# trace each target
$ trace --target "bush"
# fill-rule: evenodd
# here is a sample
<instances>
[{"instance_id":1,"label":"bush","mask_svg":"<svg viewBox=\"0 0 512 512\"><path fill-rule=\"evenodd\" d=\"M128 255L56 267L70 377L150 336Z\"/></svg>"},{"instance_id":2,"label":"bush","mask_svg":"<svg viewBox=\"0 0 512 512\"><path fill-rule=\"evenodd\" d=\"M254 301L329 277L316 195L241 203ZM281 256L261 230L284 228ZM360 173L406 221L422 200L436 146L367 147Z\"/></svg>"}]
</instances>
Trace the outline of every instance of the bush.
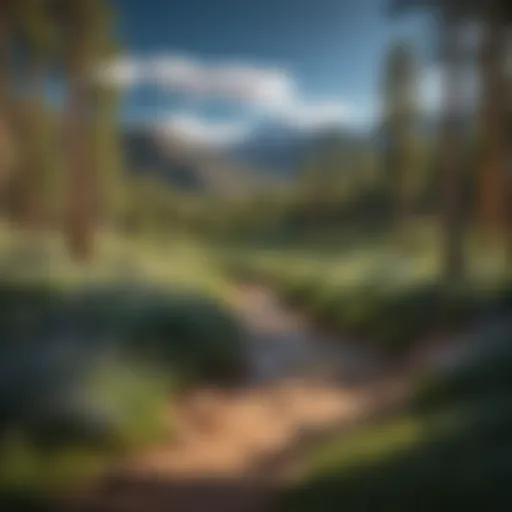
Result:
<instances>
[{"instance_id":1,"label":"bush","mask_svg":"<svg viewBox=\"0 0 512 512\"><path fill-rule=\"evenodd\" d=\"M321 283L321 279L318 276L295 270L291 272L286 273L281 276L278 283L279 290L284 299L292 305L301 308L307 309L313 297L317 291Z\"/></svg>"},{"instance_id":2,"label":"bush","mask_svg":"<svg viewBox=\"0 0 512 512\"><path fill-rule=\"evenodd\" d=\"M347 303L347 295L346 291L342 292L341 288L337 286L323 282L319 287L316 294L311 298L311 302L309 308L309 312L315 321L329 328L339 328L341 323L340 320L341 312L346 311Z\"/></svg>"},{"instance_id":3,"label":"bush","mask_svg":"<svg viewBox=\"0 0 512 512\"><path fill-rule=\"evenodd\" d=\"M129 285L99 289L93 289L82 295L75 305L82 323L93 327L101 336L119 340L124 350L128 351L131 355L151 361L187 379L230 379L239 375L244 366L240 335L236 322L214 299L189 292L182 291L173 293L153 288Z\"/></svg>"},{"instance_id":4,"label":"bush","mask_svg":"<svg viewBox=\"0 0 512 512\"><path fill-rule=\"evenodd\" d=\"M491 503L494 510L506 510L508 506L512 445L512 352L509 333L504 332L504 337L495 344L487 337L476 342L464 362L449 372L432 376L420 384L416 392L412 410L406 414L398 413L377 424L364 427L352 434L342 434L316 449L310 456L307 476L301 484L283 493L282 510L306 512L316 510L328 512L342 509L351 512L370 510L400 511L417 510L449 510L464 507L485 509Z\"/></svg>"},{"instance_id":5,"label":"bush","mask_svg":"<svg viewBox=\"0 0 512 512\"><path fill-rule=\"evenodd\" d=\"M485 287L481 283L469 282L455 289L448 289L438 276L424 275L424 269L419 269L416 276L413 264L402 270L402 265L371 265L363 260L355 260L340 266L341 272L331 277L329 267L324 271L321 265L306 266L298 261L285 261L281 258L265 268L258 266L259 271L264 273L266 279L287 302L301 310L315 322L344 336L348 335L371 345L386 355L399 357L407 353L416 342L435 332L448 332L463 328L470 322L493 312L506 311L512 303L512 286L507 282ZM244 264L250 267L252 261L246 260Z\"/></svg>"},{"instance_id":6,"label":"bush","mask_svg":"<svg viewBox=\"0 0 512 512\"><path fill-rule=\"evenodd\" d=\"M163 414L168 412L172 397L182 387L205 379L223 382L238 377L243 370L244 363L240 335L234 319L212 298L184 291L171 292L151 286L138 284L93 286L86 289L58 291L34 283L17 287L14 283L0 287L0 300L6 305L1 317L2 343L0 347L0 493L9 494L13 479L21 490L38 492L53 483L69 482L71 478L89 475L89 469L80 470L81 461L91 455L93 469L111 454L156 441L170 430ZM42 475L46 463L53 467ZM19 473L14 467L19 461Z\"/></svg>"},{"instance_id":7,"label":"bush","mask_svg":"<svg viewBox=\"0 0 512 512\"><path fill-rule=\"evenodd\" d=\"M438 407L451 403L462 403L499 396L505 401L509 400L512 395L512 352L511 348L512 337L506 331L495 334L486 334L480 335L473 341L473 347L466 348L466 358L457 366L449 371L425 374L418 377L411 404L412 411L427 412Z\"/></svg>"},{"instance_id":8,"label":"bush","mask_svg":"<svg viewBox=\"0 0 512 512\"><path fill-rule=\"evenodd\" d=\"M10 352L11 360L2 359L4 364L14 366L17 372L11 372L9 381L4 379L0 388L0 501L18 497L35 502L51 498L53 494L70 488L98 475L110 458L129 449L157 442L170 433L168 422L165 416L171 403L172 385L168 376L157 373L155 369L108 354L91 356L79 351L54 359L42 346L38 353L40 364L28 363ZM78 365L75 358L81 359Z\"/></svg>"},{"instance_id":9,"label":"bush","mask_svg":"<svg viewBox=\"0 0 512 512\"><path fill-rule=\"evenodd\" d=\"M32 282L0 281L0 343L21 342L27 342L35 338L40 338L47 335L54 326L55 322L65 303L65 297L62 289L50 282Z\"/></svg>"}]
</instances>

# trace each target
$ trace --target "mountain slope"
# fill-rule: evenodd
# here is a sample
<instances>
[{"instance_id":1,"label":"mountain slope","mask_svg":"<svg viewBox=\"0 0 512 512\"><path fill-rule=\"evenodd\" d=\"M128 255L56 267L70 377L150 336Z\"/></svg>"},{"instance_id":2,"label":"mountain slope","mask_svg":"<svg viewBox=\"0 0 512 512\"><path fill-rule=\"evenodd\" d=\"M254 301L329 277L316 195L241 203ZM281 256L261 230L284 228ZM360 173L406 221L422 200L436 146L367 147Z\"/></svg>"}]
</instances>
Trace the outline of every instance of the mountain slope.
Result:
<instances>
[{"instance_id":1,"label":"mountain slope","mask_svg":"<svg viewBox=\"0 0 512 512\"><path fill-rule=\"evenodd\" d=\"M272 187L282 181L270 173L259 172L242 163L235 163L228 157L212 151L202 151L196 148L189 148L181 141L161 137L152 130L142 127L133 127L125 131L123 138L126 158L129 172L137 174L151 173L170 185L184 190L216 195L245 195L264 188Z\"/></svg>"},{"instance_id":2,"label":"mountain slope","mask_svg":"<svg viewBox=\"0 0 512 512\"><path fill-rule=\"evenodd\" d=\"M297 127L274 124L269 124L263 126L249 139L234 149L229 156L236 161L241 161L257 167L270 170L278 175L291 178L296 177L305 163L329 148L336 148L336 151L343 151L360 147L364 141L364 137L348 130L339 128L316 131L307 131Z\"/></svg>"}]
</instances>

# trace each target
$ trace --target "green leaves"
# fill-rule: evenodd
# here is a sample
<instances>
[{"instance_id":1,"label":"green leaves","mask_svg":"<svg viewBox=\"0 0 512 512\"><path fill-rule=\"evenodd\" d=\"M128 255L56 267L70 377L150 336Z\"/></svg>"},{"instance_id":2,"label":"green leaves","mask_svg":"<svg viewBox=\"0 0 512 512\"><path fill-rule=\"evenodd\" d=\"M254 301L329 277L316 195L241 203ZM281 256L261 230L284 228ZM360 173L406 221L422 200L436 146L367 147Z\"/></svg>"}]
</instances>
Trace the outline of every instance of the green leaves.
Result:
<instances>
[{"instance_id":1,"label":"green leaves","mask_svg":"<svg viewBox=\"0 0 512 512\"><path fill-rule=\"evenodd\" d=\"M21 35L24 37L30 47L30 50L40 55L46 56L56 49L57 41L57 36L56 27L51 15L50 4L50 0L23 0L16 3L15 12Z\"/></svg>"}]
</instances>

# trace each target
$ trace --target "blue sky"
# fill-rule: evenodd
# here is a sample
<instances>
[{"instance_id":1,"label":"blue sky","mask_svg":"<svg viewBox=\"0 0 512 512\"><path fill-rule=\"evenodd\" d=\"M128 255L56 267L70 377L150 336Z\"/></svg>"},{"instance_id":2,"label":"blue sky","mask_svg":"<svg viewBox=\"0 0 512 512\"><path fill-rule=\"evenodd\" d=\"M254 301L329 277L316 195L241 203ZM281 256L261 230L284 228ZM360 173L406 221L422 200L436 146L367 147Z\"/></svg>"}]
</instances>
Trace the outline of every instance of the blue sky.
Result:
<instances>
[{"instance_id":1,"label":"blue sky","mask_svg":"<svg viewBox=\"0 0 512 512\"><path fill-rule=\"evenodd\" d=\"M198 137L228 139L244 133L268 117L310 128L333 122L360 124L368 123L377 110L382 61L392 40L406 38L414 44L422 59L428 58L428 24L419 16L393 21L386 13L386 0L115 0L119 17L119 36L127 56L116 68L116 81L125 89L123 117L127 122L140 121L163 124L193 137L195 131Z\"/></svg>"}]
</instances>

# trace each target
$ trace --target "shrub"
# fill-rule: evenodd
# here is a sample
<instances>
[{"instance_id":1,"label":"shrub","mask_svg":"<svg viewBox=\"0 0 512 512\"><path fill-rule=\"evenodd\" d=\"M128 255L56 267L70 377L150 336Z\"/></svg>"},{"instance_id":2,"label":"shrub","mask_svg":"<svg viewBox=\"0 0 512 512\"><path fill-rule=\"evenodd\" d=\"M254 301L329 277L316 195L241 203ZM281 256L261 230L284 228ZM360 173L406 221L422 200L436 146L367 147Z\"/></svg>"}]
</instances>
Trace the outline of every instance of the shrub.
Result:
<instances>
[{"instance_id":1,"label":"shrub","mask_svg":"<svg viewBox=\"0 0 512 512\"><path fill-rule=\"evenodd\" d=\"M309 458L308 473L300 485L283 493L282 510L307 512L315 510L332 511L341 509L352 512L376 509L390 511L453 509L463 506L486 508L491 502L496 510L506 510L508 503L512 445L512 410L510 399L512 395L512 352L510 344L510 332L503 331L503 338L495 343L487 337L479 340L463 362L449 372L430 376L418 385L411 412L395 414L381 422L361 428L355 433L341 434L314 451Z\"/></svg>"},{"instance_id":2,"label":"shrub","mask_svg":"<svg viewBox=\"0 0 512 512\"><path fill-rule=\"evenodd\" d=\"M13 478L20 490L39 492L60 482L65 483L89 474L88 454L92 455L91 469L111 454L158 440L164 434L169 434L169 425L164 417L178 388L205 379L221 381L238 377L244 365L240 336L234 319L212 298L185 291L170 292L153 286L139 284L92 286L88 288L56 292L34 283L21 286L11 285L0 287L0 299L6 306L2 316L1 330L5 338L0 346L0 494L9 495ZM28 318L30 329L23 329L23 321ZM45 464L53 464L45 474ZM12 435L21 441L12 442Z\"/></svg>"},{"instance_id":3,"label":"shrub","mask_svg":"<svg viewBox=\"0 0 512 512\"><path fill-rule=\"evenodd\" d=\"M65 303L64 291L51 282L0 281L0 341L5 344L12 341L16 343L27 342L37 337L45 336L54 326L56 319Z\"/></svg>"},{"instance_id":4,"label":"shrub","mask_svg":"<svg viewBox=\"0 0 512 512\"><path fill-rule=\"evenodd\" d=\"M93 326L101 335L120 340L123 347L131 354L164 366L188 379L219 378L235 378L243 368L244 364L239 330L235 321L214 299L190 292L181 291L172 293L154 288L130 285L91 290L79 298L76 308L83 324Z\"/></svg>"}]
</instances>

